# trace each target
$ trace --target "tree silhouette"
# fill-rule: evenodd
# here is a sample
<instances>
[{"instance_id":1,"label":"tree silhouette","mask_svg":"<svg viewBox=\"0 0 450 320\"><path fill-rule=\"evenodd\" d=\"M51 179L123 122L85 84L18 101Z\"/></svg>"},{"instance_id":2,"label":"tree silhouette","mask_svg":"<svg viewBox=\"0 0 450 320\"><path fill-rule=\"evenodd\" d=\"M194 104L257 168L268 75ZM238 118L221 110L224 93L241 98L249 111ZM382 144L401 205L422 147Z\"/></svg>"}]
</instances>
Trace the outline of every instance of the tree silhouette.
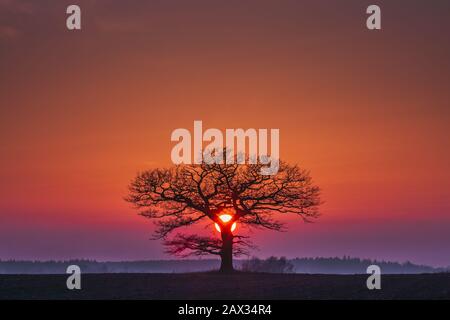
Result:
<instances>
[{"instance_id":1,"label":"tree silhouette","mask_svg":"<svg viewBox=\"0 0 450 320\"><path fill-rule=\"evenodd\" d=\"M284 225L273 217L278 214L295 214L307 221L318 216L318 207L320 203L320 190L313 183L309 173L295 165L291 165L280 161L278 173L271 175L261 175L260 170L265 165L259 162L255 164L218 164L178 165L168 169L160 168L149 170L137 175L129 187L129 193L126 199L134 205L142 216L155 220L157 227L154 239L163 239L168 253L181 256L212 254L221 256L221 271L226 272L233 271L233 255L246 254L248 247L252 245L245 236L234 235L232 229L235 222L253 228L260 228L280 231L284 229ZM220 229L220 238L178 234L172 238L168 236L177 228L189 226L208 219ZM222 219L225 213L228 219Z\"/></svg>"}]
</instances>

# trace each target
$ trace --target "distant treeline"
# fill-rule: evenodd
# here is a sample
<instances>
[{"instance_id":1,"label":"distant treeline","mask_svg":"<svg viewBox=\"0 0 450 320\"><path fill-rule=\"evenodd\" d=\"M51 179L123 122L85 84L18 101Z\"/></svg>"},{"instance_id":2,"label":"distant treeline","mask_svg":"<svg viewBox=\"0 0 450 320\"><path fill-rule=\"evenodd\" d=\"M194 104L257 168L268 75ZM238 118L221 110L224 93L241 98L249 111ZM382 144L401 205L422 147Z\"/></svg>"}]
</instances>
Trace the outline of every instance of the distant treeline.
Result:
<instances>
[{"instance_id":1,"label":"distant treeline","mask_svg":"<svg viewBox=\"0 0 450 320\"><path fill-rule=\"evenodd\" d=\"M0 261L0 274L64 274L69 265L78 265L84 273L176 273L218 270L221 261L210 259L203 260L158 260L136 261L106 262L101 262L90 260L46 261L18 261L12 260ZM236 269L253 270L264 272L275 272L279 269L285 272L335 274L358 274L365 273L368 266L374 264L379 265L383 273L392 274L403 274L449 272L450 269L438 268L421 265L416 265L409 262L403 263L354 258L344 256L331 258L299 258L283 261L282 267L279 266L280 260L273 257L266 260L253 259L249 260L235 260Z\"/></svg>"},{"instance_id":2,"label":"distant treeline","mask_svg":"<svg viewBox=\"0 0 450 320\"><path fill-rule=\"evenodd\" d=\"M100 262L93 260L79 260L57 261L16 261L12 260L6 261L0 261L0 274L57 274L66 273L66 270L69 265L78 265L83 273L178 273L214 270L220 268L220 260L203 260L157 260L135 261L104 262Z\"/></svg>"},{"instance_id":3,"label":"distant treeline","mask_svg":"<svg viewBox=\"0 0 450 320\"><path fill-rule=\"evenodd\" d=\"M450 268L435 268L424 265L417 265L410 262L406 262L402 263L386 261L381 261L366 259L354 258L345 256L341 258L340 257L324 258L320 257L316 258L297 258L289 261L293 264L295 272L300 273L312 273L335 274L359 274L366 273L367 267L370 265L378 265L381 269L382 273L389 274L410 274L425 273L450 272Z\"/></svg>"}]
</instances>

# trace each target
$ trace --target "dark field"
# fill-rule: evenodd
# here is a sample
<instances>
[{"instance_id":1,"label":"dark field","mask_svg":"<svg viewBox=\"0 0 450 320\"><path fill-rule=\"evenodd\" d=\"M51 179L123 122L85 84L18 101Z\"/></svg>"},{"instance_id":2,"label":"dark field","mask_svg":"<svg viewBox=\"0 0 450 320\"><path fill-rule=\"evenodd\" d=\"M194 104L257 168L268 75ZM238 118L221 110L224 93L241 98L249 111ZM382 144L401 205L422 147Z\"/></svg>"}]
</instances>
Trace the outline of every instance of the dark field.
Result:
<instances>
[{"instance_id":1,"label":"dark field","mask_svg":"<svg viewBox=\"0 0 450 320\"><path fill-rule=\"evenodd\" d=\"M256 274L240 273L228 275L223 275L215 273L190 273L185 274L84 274L81 281L82 289L73 291L66 289L66 275L0 275L0 299L339 299L450 299L450 274L396 275L383 275L381 282L382 290L367 290L366 285L367 275L317 275L295 274Z\"/></svg>"}]
</instances>

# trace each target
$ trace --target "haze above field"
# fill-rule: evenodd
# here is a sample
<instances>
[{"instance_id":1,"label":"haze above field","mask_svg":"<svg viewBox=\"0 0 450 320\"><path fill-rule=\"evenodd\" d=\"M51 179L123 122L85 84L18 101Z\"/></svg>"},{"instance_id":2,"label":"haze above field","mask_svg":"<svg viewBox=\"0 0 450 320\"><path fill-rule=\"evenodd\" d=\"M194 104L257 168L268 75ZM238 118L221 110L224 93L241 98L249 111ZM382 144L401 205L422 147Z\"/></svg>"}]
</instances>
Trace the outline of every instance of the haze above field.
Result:
<instances>
[{"instance_id":1,"label":"haze above field","mask_svg":"<svg viewBox=\"0 0 450 320\"><path fill-rule=\"evenodd\" d=\"M218 270L220 264L220 260L208 259L200 260L165 260L131 261L102 262L82 260L56 261L0 261L0 274L65 274L66 270L69 265L78 265L81 269L83 273L178 273L208 271ZM427 266L413 264L409 262L402 263L385 261L373 261L373 260L344 257L342 258L299 258L286 261L294 267L291 272L298 273L321 274L365 274L369 265L375 264L379 266L384 274L410 274L444 272L448 272L450 268L444 269L438 269ZM261 272L284 272L273 264L269 265L257 271ZM238 270L242 270L245 260L235 260L235 266Z\"/></svg>"}]
</instances>

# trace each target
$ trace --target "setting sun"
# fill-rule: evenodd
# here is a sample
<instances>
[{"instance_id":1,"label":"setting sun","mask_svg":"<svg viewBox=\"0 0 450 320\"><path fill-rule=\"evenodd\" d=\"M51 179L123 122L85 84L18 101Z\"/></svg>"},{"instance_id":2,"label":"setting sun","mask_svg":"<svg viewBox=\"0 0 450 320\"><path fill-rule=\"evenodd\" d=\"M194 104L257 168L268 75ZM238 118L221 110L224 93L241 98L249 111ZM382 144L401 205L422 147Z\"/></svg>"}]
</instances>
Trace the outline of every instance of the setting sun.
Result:
<instances>
[{"instance_id":1,"label":"setting sun","mask_svg":"<svg viewBox=\"0 0 450 320\"><path fill-rule=\"evenodd\" d=\"M223 214L219 216L219 219L225 224L229 222L232 218L232 215L228 214ZM218 223L215 223L215 227L218 232L221 232L221 229ZM231 231L233 232L236 228L236 222L234 222L231 227Z\"/></svg>"},{"instance_id":2,"label":"setting sun","mask_svg":"<svg viewBox=\"0 0 450 320\"><path fill-rule=\"evenodd\" d=\"M223 214L219 216L220 220L221 220L225 223L229 222L232 218L232 216L228 214Z\"/></svg>"}]
</instances>

